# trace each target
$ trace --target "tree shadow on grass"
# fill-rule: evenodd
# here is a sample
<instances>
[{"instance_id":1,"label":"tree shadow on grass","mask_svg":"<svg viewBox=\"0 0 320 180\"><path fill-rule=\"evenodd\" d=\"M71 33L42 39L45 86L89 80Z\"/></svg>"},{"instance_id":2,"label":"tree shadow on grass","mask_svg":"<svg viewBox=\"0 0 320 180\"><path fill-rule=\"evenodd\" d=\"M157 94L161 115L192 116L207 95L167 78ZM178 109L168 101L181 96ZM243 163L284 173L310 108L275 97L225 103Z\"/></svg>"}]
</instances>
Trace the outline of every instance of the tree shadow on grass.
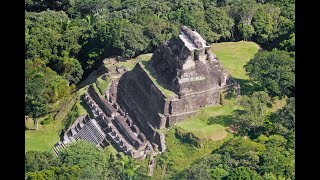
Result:
<instances>
[{"instance_id":1,"label":"tree shadow on grass","mask_svg":"<svg viewBox=\"0 0 320 180\"><path fill-rule=\"evenodd\" d=\"M207 124L210 125L215 124L219 124L225 126L229 126L233 124L232 121L233 123L233 118L235 118L231 115L217 115L219 116L210 117L208 120Z\"/></svg>"},{"instance_id":2,"label":"tree shadow on grass","mask_svg":"<svg viewBox=\"0 0 320 180\"><path fill-rule=\"evenodd\" d=\"M240 94L243 95L250 95L255 91L263 91L264 89L261 85L254 81L253 80L243 79L234 78L236 82L238 82L240 85Z\"/></svg>"}]
</instances>

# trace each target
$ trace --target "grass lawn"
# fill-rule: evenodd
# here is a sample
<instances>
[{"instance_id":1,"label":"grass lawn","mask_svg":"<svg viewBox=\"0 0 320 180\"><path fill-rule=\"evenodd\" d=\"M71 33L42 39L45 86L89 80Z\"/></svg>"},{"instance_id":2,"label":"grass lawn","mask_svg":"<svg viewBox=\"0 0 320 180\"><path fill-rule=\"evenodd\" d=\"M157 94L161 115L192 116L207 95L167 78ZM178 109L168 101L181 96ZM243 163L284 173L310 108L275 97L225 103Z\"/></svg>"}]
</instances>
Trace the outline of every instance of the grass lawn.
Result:
<instances>
[{"instance_id":1,"label":"grass lawn","mask_svg":"<svg viewBox=\"0 0 320 180\"><path fill-rule=\"evenodd\" d=\"M191 132L195 135L200 139L210 140L214 141L218 141L223 139L227 136L227 132L224 126L219 124L211 124L209 125L208 121L209 121L211 117L215 117L221 115L228 115L232 113L235 108L238 108L235 104L235 99L226 100L224 105L217 105L211 106L201 109L201 111L195 116L179 122L176 125L185 130Z\"/></svg>"},{"instance_id":2,"label":"grass lawn","mask_svg":"<svg viewBox=\"0 0 320 180\"><path fill-rule=\"evenodd\" d=\"M121 61L116 64L116 66L123 66L131 70L133 69L135 64L137 60L138 59L132 59L130 60L122 62L123 61Z\"/></svg>"},{"instance_id":3,"label":"grass lawn","mask_svg":"<svg viewBox=\"0 0 320 180\"><path fill-rule=\"evenodd\" d=\"M102 94L104 97L104 94L108 87L111 81L111 77L106 77L106 80L104 80L103 81L102 76L101 76L97 78L96 85L99 90L100 94Z\"/></svg>"},{"instance_id":4,"label":"grass lawn","mask_svg":"<svg viewBox=\"0 0 320 180\"><path fill-rule=\"evenodd\" d=\"M62 102L60 110L55 116L56 116L54 121L47 125L41 125L40 122L49 116L49 114L43 117L38 118L38 130L33 130L33 127L34 128L32 119L28 119L26 123L26 125L29 130L25 130L25 152L33 150L40 151L50 151L51 153L51 150L54 146L60 139L59 134L64 127L64 121L68 115L74 105L75 105L77 96L74 94L69 97L70 98L65 99L63 104ZM55 115L53 114L51 113L51 115Z\"/></svg>"},{"instance_id":5,"label":"grass lawn","mask_svg":"<svg viewBox=\"0 0 320 180\"><path fill-rule=\"evenodd\" d=\"M25 133L25 152L33 150L38 151L50 151L50 153L55 143L56 143L60 140L59 135L60 131L63 129L63 125L59 122L53 122L48 125L41 125L40 122L45 118L39 118L38 130L26 130ZM27 126L29 128L33 128L33 123L32 119L28 119Z\"/></svg>"},{"instance_id":6,"label":"grass lawn","mask_svg":"<svg viewBox=\"0 0 320 180\"><path fill-rule=\"evenodd\" d=\"M238 42L231 42L215 43L211 44L211 48L214 54L215 53L216 54L222 65L234 78L241 79L248 79L248 76L247 76L244 68L243 67L249 60L253 58L256 53L258 52L259 48L258 44L257 44L253 42L242 41Z\"/></svg>"}]
</instances>

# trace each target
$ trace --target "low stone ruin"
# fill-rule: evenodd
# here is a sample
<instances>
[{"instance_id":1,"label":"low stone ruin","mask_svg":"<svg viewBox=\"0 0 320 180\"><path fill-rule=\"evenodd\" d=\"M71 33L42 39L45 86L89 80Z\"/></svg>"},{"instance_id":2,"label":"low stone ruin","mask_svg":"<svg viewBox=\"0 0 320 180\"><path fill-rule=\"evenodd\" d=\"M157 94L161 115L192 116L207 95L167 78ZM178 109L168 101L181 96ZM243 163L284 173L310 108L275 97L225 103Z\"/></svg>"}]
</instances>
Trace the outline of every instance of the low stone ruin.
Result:
<instances>
[{"instance_id":1,"label":"low stone ruin","mask_svg":"<svg viewBox=\"0 0 320 180\"><path fill-rule=\"evenodd\" d=\"M112 144L117 150L135 158L145 158L146 154L151 152L149 147L148 149L148 142L145 136L135 124L131 118L115 103L109 101L104 98L100 98L96 91L94 89L92 85L90 85L86 93L84 94L83 99L87 104L91 111L93 115L92 120L88 115L84 115L77 118L70 128L64 133L63 140L57 144L57 145L53 150L56 155L58 155L58 149L70 143L70 142L82 139L93 143L99 148L105 148L108 144Z\"/></svg>"}]
</instances>

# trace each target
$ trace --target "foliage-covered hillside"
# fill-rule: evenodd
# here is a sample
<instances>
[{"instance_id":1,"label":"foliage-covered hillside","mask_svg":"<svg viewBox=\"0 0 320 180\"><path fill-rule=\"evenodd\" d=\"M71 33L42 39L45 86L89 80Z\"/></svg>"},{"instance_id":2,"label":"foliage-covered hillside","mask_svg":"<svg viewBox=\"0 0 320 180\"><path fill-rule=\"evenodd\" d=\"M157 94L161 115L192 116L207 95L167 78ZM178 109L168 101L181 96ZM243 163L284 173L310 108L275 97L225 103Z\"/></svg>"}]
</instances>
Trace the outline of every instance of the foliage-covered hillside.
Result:
<instances>
[{"instance_id":1,"label":"foliage-covered hillside","mask_svg":"<svg viewBox=\"0 0 320 180\"><path fill-rule=\"evenodd\" d=\"M151 52L163 42L178 34L178 30L181 25L186 25L196 30L209 42L249 40L259 43L263 48L271 49L275 48L294 52L294 30L295 16L294 11L295 7L294 0L271 0L265 1L245 0L241 1L231 0L215 0L211 1L203 0L181 0L177 1L165 0L158 1L148 0L128 0L124 1L116 0L111 1L103 0L56 0L52 1L28 0L25 3L25 34L26 86L26 116L39 117L57 109L51 107L52 103L69 95L73 91L73 86L81 81L102 63L102 59L111 55L120 55L126 57L133 57L142 53Z\"/></svg>"}]
</instances>

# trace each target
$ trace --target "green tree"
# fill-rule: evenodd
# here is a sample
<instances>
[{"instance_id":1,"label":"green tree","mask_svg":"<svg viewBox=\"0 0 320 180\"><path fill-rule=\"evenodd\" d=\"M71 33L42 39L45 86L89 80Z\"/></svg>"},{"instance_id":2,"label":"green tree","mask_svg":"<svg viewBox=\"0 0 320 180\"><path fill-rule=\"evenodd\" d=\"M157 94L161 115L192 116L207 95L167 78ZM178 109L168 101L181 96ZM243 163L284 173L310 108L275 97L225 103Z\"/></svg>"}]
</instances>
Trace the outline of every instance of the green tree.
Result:
<instances>
[{"instance_id":1,"label":"green tree","mask_svg":"<svg viewBox=\"0 0 320 180\"><path fill-rule=\"evenodd\" d=\"M78 42L81 35L82 28L76 25L68 18L67 14L62 11L57 12L50 10L37 13L26 12L26 26L25 24L26 33L25 40L26 38L25 47L26 60L33 60L37 58L44 60L45 64L60 75L65 76L70 83L77 83L81 79L83 72L81 65L77 59L81 46Z\"/></svg>"},{"instance_id":2,"label":"green tree","mask_svg":"<svg viewBox=\"0 0 320 180\"><path fill-rule=\"evenodd\" d=\"M226 1L221 1L217 3L220 4L228 4L230 5L224 7L225 11L229 14L229 16L233 18L235 26L233 30L233 34L232 39L235 40L249 40L250 38L254 33L254 29L252 26L252 19L254 15L257 8L257 4L255 0L247 0L239 1L230 0Z\"/></svg>"},{"instance_id":3,"label":"green tree","mask_svg":"<svg viewBox=\"0 0 320 180\"><path fill-rule=\"evenodd\" d=\"M108 159L103 152L103 151L98 150L94 145L88 142L84 141L80 141L73 143L60 153L61 154L60 158L62 166L70 167L71 166L77 165L79 168L83 170L84 177L82 178L89 179L100 179L106 177L109 175L107 169L108 169L108 165L107 161Z\"/></svg>"},{"instance_id":4,"label":"green tree","mask_svg":"<svg viewBox=\"0 0 320 180\"><path fill-rule=\"evenodd\" d=\"M201 161L198 161L188 168L187 172L185 172L186 174L185 178L188 179L210 179L211 177L211 175L209 171L210 167L208 163L208 161L202 159Z\"/></svg>"},{"instance_id":5,"label":"green tree","mask_svg":"<svg viewBox=\"0 0 320 180\"><path fill-rule=\"evenodd\" d=\"M260 155L266 150L265 145L257 142L255 142L248 138L244 138L238 137L237 138L233 138L228 141L224 143L220 149L214 152L214 153L218 153L224 155L224 161L227 165L231 167L235 167L244 166L254 170L259 168L259 162L260 160L259 155Z\"/></svg>"},{"instance_id":6,"label":"green tree","mask_svg":"<svg viewBox=\"0 0 320 180\"><path fill-rule=\"evenodd\" d=\"M259 170L260 172L265 173L271 173L277 176L285 177L287 179L294 179L295 174L294 165L295 164L294 157L294 151L289 149L288 151L286 148L287 140L282 136L277 135L273 135L271 136L270 136L268 141L265 142L267 149L262 153L261 158L261 164Z\"/></svg>"},{"instance_id":7,"label":"green tree","mask_svg":"<svg viewBox=\"0 0 320 180\"><path fill-rule=\"evenodd\" d=\"M130 17L130 22L144 26L143 27L143 31L145 36L149 39L150 43L150 47L148 50L152 51L154 50L163 43L168 40L175 35L179 34L178 33L178 27L172 24L167 20L155 14L155 12L150 9L144 9L134 14L134 16Z\"/></svg>"},{"instance_id":8,"label":"green tree","mask_svg":"<svg viewBox=\"0 0 320 180\"><path fill-rule=\"evenodd\" d=\"M48 11L43 11L39 13L30 12L26 12L25 16L25 27L27 35L26 36L25 51L26 55L26 59L33 59L37 57L43 59L48 64L52 58L53 59L60 53L58 49L60 40L62 36L60 35L63 31L62 26L63 22L67 22L69 18L68 18L67 14L62 11L58 12L47 10Z\"/></svg>"},{"instance_id":9,"label":"green tree","mask_svg":"<svg viewBox=\"0 0 320 180\"><path fill-rule=\"evenodd\" d=\"M251 36L255 33L254 27L252 25L248 24L244 24L240 23L238 26L238 28L240 32L241 35L245 41L246 41L250 40Z\"/></svg>"},{"instance_id":10,"label":"green tree","mask_svg":"<svg viewBox=\"0 0 320 180\"><path fill-rule=\"evenodd\" d=\"M31 172L27 173L26 178L28 180L39 180L54 179L54 171L46 169L46 170L41 171L37 172Z\"/></svg>"},{"instance_id":11,"label":"green tree","mask_svg":"<svg viewBox=\"0 0 320 180\"><path fill-rule=\"evenodd\" d=\"M70 3L73 1L69 0L26 0L25 3L25 9L28 11L33 11L37 12L44 11L48 9L55 10L55 11L59 11L63 10L64 11L68 9L71 5Z\"/></svg>"},{"instance_id":12,"label":"green tree","mask_svg":"<svg viewBox=\"0 0 320 180\"><path fill-rule=\"evenodd\" d=\"M222 165L217 166L214 167L210 170L211 174L211 178L214 179L221 180L228 176L229 174L229 172L223 168L222 169Z\"/></svg>"},{"instance_id":13,"label":"green tree","mask_svg":"<svg viewBox=\"0 0 320 180\"><path fill-rule=\"evenodd\" d=\"M26 61L25 74L25 114L30 115L34 118L38 118L40 116L45 115L48 111L49 103L55 103L58 99L62 99L69 96L70 88L67 81L53 71L48 67L44 67L44 62L38 58L33 61L29 60Z\"/></svg>"},{"instance_id":14,"label":"green tree","mask_svg":"<svg viewBox=\"0 0 320 180\"><path fill-rule=\"evenodd\" d=\"M273 20L271 14L270 14L265 10L263 6L260 6L257 10L253 18L253 20L252 24L254 29L255 29L255 40L260 43L264 43L269 40L270 40L270 35L272 35L273 31Z\"/></svg>"},{"instance_id":15,"label":"green tree","mask_svg":"<svg viewBox=\"0 0 320 180\"><path fill-rule=\"evenodd\" d=\"M234 26L234 22L232 18L228 16L226 12L222 9L215 7L211 7L205 10L205 17L206 21L209 25L212 31L213 32L218 34L219 38L226 39L230 38L232 35L232 27Z\"/></svg>"},{"instance_id":16,"label":"green tree","mask_svg":"<svg viewBox=\"0 0 320 180\"><path fill-rule=\"evenodd\" d=\"M260 82L265 88L272 97L277 96L282 97L286 96L291 97L295 95L295 63L293 55L294 54L283 51L277 51L269 52L263 51L257 53L254 58L249 61L244 67L249 77Z\"/></svg>"},{"instance_id":17,"label":"green tree","mask_svg":"<svg viewBox=\"0 0 320 180\"><path fill-rule=\"evenodd\" d=\"M264 180L277 180L277 177L272 173L266 173L262 176Z\"/></svg>"},{"instance_id":18,"label":"green tree","mask_svg":"<svg viewBox=\"0 0 320 180\"><path fill-rule=\"evenodd\" d=\"M133 57L138 55L146 50L149 44L149 40L143 33L143 26L136 24L130 23L130 25L125 28L124 31L123 39L124 43L124 46L119 48L122 50L122 54L121 55L125 57Z\"/></svg>"},{"instance_id":19,"label":"green tree","mask_svg":"<svg viewBox=\"0 0 320 180\"><path fill-rule=\"evenodd\" d=\"M272 10L272 11L268 10L268 13L272 14L274 23L273 41L269 43L268 49L272 49L275 48L285 50L285 49L286 48L282 46L289 44L288 50L292 51L292 47L294 50L294 37L292 40L292 35L295 31L295 1L293 0L288 0L282 1L284 0L280 1L271 1L270 3L266 4L267 6L271 7L275 6L280 9L280 12L276 11L273 11L274 8L268 8ZM279 13L278 17L275 15Z\"/></svg>"},{"instance_id":20,"label":"green tree","mask_svg":"<svg viewBox=\"0 0 320 180\"><path fill-rule=\"evenodd\" d=\"M25 155L25 172L32 172L41 171L47 169L51 166L59 166L59 159L55 157L52 153L47 152L31 151L27 151Z\"/></svg>"},{"instance_id":21,"label":"green tree","mask_svg":"<svg viewBox=\"0 0 320 180\"><path fill-rule=\"evenodd\" d=\"M281 50L290 51L295 51L295 33L291 33L289 37L289 39L286 39L282 41L279 45L279 49Z\"/></svg>"},{"instance_id":22,"label":"green tree","mask_svg":"<svg viewBox=\"0 0 320 180\"><path fill-rule=\"evenodd\" d=\"M274 44L274 42L278 41L278 40L281 35L279 32L280 14L280 8L272 4L268 3L267 4L263 4L259 5L257 10L253 18L252 24L255 30L254 40L259 43L263 46L268 47L269 44Z\"/></svg>"},{"instance_id":23,"label":"green tree","mask_svg":"<svg viewBox=\"0 0 320 180\"><path fill-rule=\"evenodd\" d=\"M274 126L274 132L282 135L286 135L290 133L295 131L295 98L293 97L289 98L288 97L285 107L282 108L273 113L270 117L270 119Z\"/></svg>"},{"instance_id":24,"label":"green tree","mask_svg":"<svg viewBox=\"0 0 320 180\"><path fill-rule=\"evenodd\" d=\"M264 126L264 125L267 121L268 114L266 113L268 104L270 104L270 98L268 94L266 92L262 91L258 91L249 96L243 96L240 101L240 105L243 107L243 110L235 111L234 113L233 120L236 125L239 126L241 132L245 133L250 131L252 132L248 135L254 136L258 134L259 134L258 129Z\"/></svg>"},{"instance_id":25,"label":"green tree","mask_svg":"<svg viewBox=\"0 0 320 180\"><path fill-rule=\"evenodd\" d=\"M232 1L231 6L231 11L234 11L229 13L231 13L231 14L237 22L239 22L245 25L251 25L251 22L257 8L257 4L255 0L245 0L241 1Z\"/></svg>"},{"instance_id":26,"label":"green tree","mask_svg":"<svg viewBox=\"0 0 320 180\"><path fill-rule=\"evenodd\" d=\"M32 180L37 180L56 179L83 179L83 173L81 169L78 166L74 165L76 166L65 167L61 167L53 166L48 169L40 171L35 172L31 172L27 173L27 178L25 179Z\"/></svg>"},{"instance_id":27,"label":"green tree","mask_svg":"<svg viewBox=\"0 0 320 180\"><path fill-rule=\"evenodd\" d=\"M176 10L171 12L168 16L170 21L172 21L174 24L185 25L198 32L199 32L204 39L209 42L213 42L218 40L219 38L218 34L211 31L209 24L205 21L205 12L203 8L203 6L196 1L192 1L195 5L193 6L187 5L183 3L181 1L179 6L176 6L179 8Z\"/></svg>"},{"instance_id":28,"label":"green tree","mask_svg":"<svg viewBox=\"0 0 320 180\"><path fill-rule=\"evenodd\" d=\"M71 6L67 11L72 17L83 18L87 16L88 15L93 15L98 16L103 19L107 17L108 15L108 6L112 6L112 3L109 4L107 0L73 0L71 4Z\"/></svg>"},{"instance_id":29,"label":"green tree","mask_svg":"<svg viewBox=\"0 0 320 180\"><path fill-rule=\"evenodd\" d=\"M128 179L130 180L135 179L139 177L146 177L146 168L142 166L138 165L134 159L125 155L122 153L120 153L120 157L113 162L115 163L113 163L115 167L114 167L117 173L121 179Z\"/></svg>"},{"instance_id":30,"label":"green tree","mask_svg":"<svg viewBox=\"0 0 320 180\"><path fill-rule=\"evenodd\" d=\"M74 84L78 83L81 79L84 71L83 70L81 66L81 65L78 60L73 58L69 58L65 57L64 62L63 69L62 73L65 78L66 79L68 80L70 84Z\"/></svg>"},{"instance_id":31,"label":"green tree","mask_svg":"<svg viewBox=\"0 0 320 180\"><path fill-rule=\"evenodd\" d=\"M260 175L259 174L258 175L256 171L252 170L251 170L247 167L246 167L243 166L239 167L235 169L231 172L229 176L227 176L227 180L260 180L262 179Z\"/></svg>"}]
</instances>

